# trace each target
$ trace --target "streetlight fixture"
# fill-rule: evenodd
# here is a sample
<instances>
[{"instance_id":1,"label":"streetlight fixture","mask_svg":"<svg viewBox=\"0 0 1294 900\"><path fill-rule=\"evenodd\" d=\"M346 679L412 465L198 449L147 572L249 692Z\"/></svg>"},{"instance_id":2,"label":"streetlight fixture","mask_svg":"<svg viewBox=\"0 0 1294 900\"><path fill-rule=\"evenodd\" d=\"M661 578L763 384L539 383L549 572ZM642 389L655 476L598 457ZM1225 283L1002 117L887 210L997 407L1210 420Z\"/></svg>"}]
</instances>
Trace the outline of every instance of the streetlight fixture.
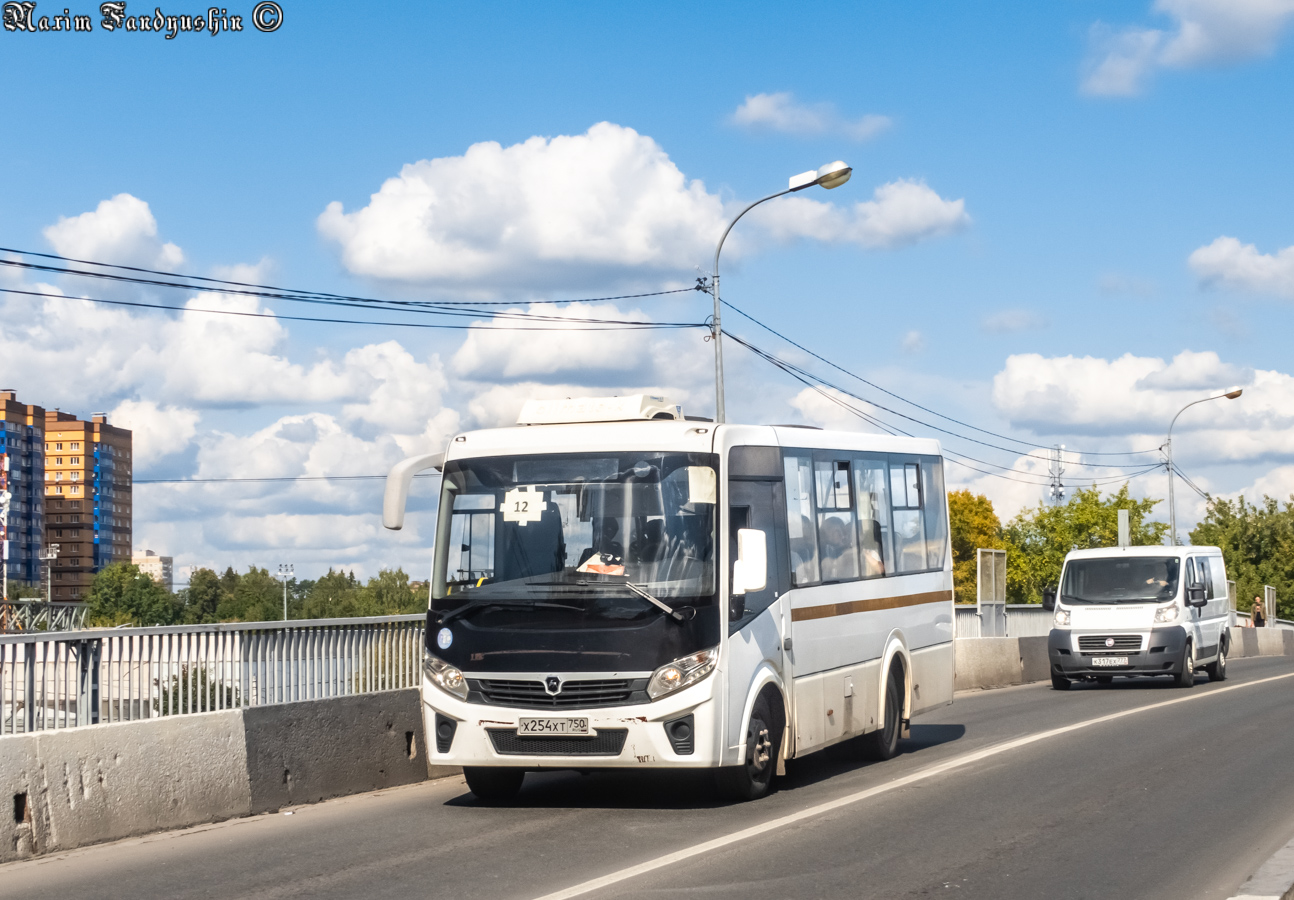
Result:
<instances>
[{"instance_id":1,"label":"streetlight fixture","mask_svg":"<svg viewBox=\"0 0 1294 900\"><path fill-rule=\"evenodd\" d=\"M1242 395L1243 389L1238 388L1228 392L1194 401L1186 405L1174 416L1169 428L1166 442L1164 446L1167 460L1169 496L1170 528L1171 543L1175 546L1179 544L1176 527L1174 481L1174 472L1172 454L1172 430L1178 417L1189 408L1201 403L1219 399L1236 399Z\"/></svg>"},{"instance_id":2,"label":"streetlight fixture","mask_svg":"<svg viewBox=\"0 0 1294 900\"><path fill-rule=\"evenodd\" d=\"M278 567L278 574L283 583L283 620L287 622L288 616L287 604L288 602L288 580L294 577L294 564L280 564Z\"/></svg>"},{"instance_id":3,"label":"streetlight fixture","mask_svg":"<svg viewBox=\"0 0 1294 900\"><path fill-rule=\"evenodd\" d=\"M715 423L722 424L726 419L722 349L721 306L719 286L719 260L721 249L729 233L738 221L753 208L769 200L814 186L820 186L829 190L844 184L851 178L852 168L841 161L836 161L820 167L791 177L787 189L764 197L748 205L731 221L723 233L716 248L710 288L712 293L714 306L712 332L715 348L716 411Z\"/></svg>"}]
</instances>

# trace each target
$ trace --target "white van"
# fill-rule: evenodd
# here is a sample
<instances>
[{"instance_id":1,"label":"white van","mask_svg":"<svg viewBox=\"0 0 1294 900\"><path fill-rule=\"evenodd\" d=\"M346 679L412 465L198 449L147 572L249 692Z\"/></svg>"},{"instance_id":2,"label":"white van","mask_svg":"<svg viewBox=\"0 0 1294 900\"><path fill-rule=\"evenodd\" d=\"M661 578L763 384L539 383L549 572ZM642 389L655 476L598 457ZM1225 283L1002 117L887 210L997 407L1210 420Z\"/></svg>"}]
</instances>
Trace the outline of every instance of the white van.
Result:
<instances>
[{"instance_id":1,"label":"white van","mask_svg":"<svg viewBox=\"0 0 1294 900\"><path fill-rule=\"evenodd\" d=\"M1178 686L1191 687L1197 668L1204 668L1214 682L1225 679L1230 627L1234 621L1221 549L1201 546L1136 546L1073 551L1066 556L1058 590L1044 591L1044 607L1055 612L1048 644L1053 688L1066 691L1076 679L1108 684L1117 676L1170 675Z\"/></svg>"}]
</instances>

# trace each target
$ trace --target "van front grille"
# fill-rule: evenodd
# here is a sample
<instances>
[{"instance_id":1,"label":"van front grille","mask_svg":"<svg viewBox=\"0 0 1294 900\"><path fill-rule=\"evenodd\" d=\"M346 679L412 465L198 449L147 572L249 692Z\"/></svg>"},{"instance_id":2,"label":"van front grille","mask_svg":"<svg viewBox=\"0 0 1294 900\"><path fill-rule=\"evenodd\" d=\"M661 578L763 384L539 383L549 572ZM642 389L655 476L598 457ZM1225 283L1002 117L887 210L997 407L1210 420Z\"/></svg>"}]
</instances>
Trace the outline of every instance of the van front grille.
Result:
<instances>
[{"instance_id":1,"label":"van front grille","mask_svg":"<svg viewBox=\"0 0 1294 900\"><path fill-rule=\"evenodd\" d=\"M1139 652L1142 645L1142 636L1136 634L1124 635L1083 635L1078 638L1079 650L1084 653L1091 654L1102 654L1114 652Z\"/></svg>"}]
</instances>

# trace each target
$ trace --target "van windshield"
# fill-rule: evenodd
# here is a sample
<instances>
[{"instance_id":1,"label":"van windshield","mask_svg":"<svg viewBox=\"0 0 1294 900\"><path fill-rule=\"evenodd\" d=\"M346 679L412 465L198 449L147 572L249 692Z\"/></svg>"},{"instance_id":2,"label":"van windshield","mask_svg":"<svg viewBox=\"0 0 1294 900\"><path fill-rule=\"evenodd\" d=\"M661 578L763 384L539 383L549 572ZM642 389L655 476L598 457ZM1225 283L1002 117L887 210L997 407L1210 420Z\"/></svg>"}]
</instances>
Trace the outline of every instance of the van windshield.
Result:
<instances>
[{"instance_id":1,"label":"van windshield","mask_svg":"<svg viewBox=\"0 0 1294 900\"><path fill-rule=\"evenodd\" d=\"M1063 603L1078 604L1107 604L1164 602L1177 596L1180 561L1177 557L1120 557L1118 558L1072 560L1066 564L1060 599Z\"/></svg>"}]
</instances>

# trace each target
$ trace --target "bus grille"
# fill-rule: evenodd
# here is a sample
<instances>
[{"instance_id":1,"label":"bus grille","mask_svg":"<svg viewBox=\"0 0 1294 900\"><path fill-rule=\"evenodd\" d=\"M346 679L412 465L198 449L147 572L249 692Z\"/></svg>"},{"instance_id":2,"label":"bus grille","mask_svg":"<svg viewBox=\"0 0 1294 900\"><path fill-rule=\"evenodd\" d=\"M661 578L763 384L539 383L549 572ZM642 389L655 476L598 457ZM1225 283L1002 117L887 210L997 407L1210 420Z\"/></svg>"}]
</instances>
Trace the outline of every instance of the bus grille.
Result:
<instances>
[{"instance_id":1,"label":"bus grille","mask_svg":"<svg viewBox=\"0 0 1294 900\"><path fill-rule=\"evenodd\" d=\"M1078 638L1080 652L1099 654L1117 651L1126 652L1140 652L1142 640L1141 635L1133 634L1129 635L1083 635ZM1107 640L1113 639L1113 645L1107 645Z\"/></svg>"},{"instance_id":2,"label":"bus grille","mask_svg":"<svg viewBox=\"0 0 1294 900\"><path fill-rule=\"evenodd\" d=\"M634 684L628 679L572 680L564 682L558 695L550 695L541 681L518 680L482 679L476 682L485 702L496 705L529 708L585 708L624 704L630 702Z\"/></svg>"},{"instance_id":3,"label":"bus grille","mask_svg":"<svg viewBox=\"0 0 1294 900\"><path fill-rule=\"evenodd\" d=\"M552 756L619 756L627 738L627 729L604 729L589 737L542 737L520 736L512 729L487 729L495 751L501 755Z\"/></svg>"}]
</instances>

